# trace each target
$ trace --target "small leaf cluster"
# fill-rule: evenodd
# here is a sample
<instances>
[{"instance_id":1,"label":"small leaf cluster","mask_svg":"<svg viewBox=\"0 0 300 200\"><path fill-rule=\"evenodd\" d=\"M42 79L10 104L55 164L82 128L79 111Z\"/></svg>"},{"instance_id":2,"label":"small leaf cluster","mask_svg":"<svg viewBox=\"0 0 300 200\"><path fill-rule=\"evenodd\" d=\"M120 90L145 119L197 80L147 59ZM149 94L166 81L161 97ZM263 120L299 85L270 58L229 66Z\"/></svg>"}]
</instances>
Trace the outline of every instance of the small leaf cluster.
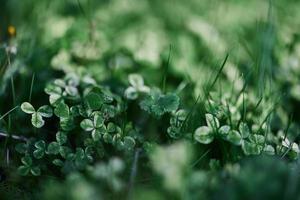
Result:
<instances>
[{"instance_id":1,"label":"small leaf cluster","mask_svg":"<svg viewBox=\"0 0 300 200\"><path fill-rule=\"evenodd\" d=\"M198 127L195 131L193 136L194 140L202 144L211 144L215 139L229 142L231 145L240 147L244 155L258 155L263 154L274 155L276 154L282 156L288 155L292 159L296 159L299 154L299 148L297 143L290 142L286 135L282 133L277 135L271 131L266 122L269 116L270 111L268 110L267 114L256 104L256 110L251 108L255 102L247 98L247 94L244 94L243 101L239 98L234 106L225 98L224 100L218 103L210 98L206 104L206 108L207 112L205 116L206 125ZM259 120L254 116L258 114L264 115ZM261 103L266 105L266 102Z\"/></svg>"},{"instance_id":2,"label":"small leaf cluster","mask_svg":"<svg viewBox=\"0 0 300 200\"><path fill-rule=\"evenodd\" d=\"M243 122L240 123L237 130L233 129L230 125L225 125L221 126L218 118L208 112L205 116L206 118L206 122L207 126L202 126L196 129L194 133L194 139L198 142L204 144L208 144L212 143L215 139L219 139L224 140L232 144L232 145L241 146L242 149L245 155L258 155L264 152L264 153L273 155L275 154L275 150L273 146L269 144L267 144L266 139L264 135L256 134L251 132L247 124Z\"/></svg>"},{"instance_id":3,"label":"small leaf cluster","mask_svg":"<svg viewBox=\"0 0 300 200\"><path fill-rule=\"evenodd\" d=\"M138 98L139 94L143 93L143 95L139 104L142 110L143 110L152 115L156 117L160 117L166 113L170 113L175 112L178 108L180 103L180 99L179 98L175 93L171 93L163 94L162 93L159 88L148 88L150 87L144 85L144 81L141 75L137 74L131 74L128 76L129 82L131 85L125 91L125 97L130 100L134 100Z\"/></svg>"},{"instance_id":4,"label":"small leaf cluster","mask_svg":"<svg viewBox=\"0 0 300 200\"><path fill-rule=\"evenodd\" d=\"M52 133L45 132L40 128L38 135L26 143L17 144L16 148L19 153L23 154L26 159L22 159L23 164L19 170L22 175L28 175L30 171L34 175L39 175L42 171L36 169L47 169L49 165L59 166L62 172L68 172L85 169L90 164L104 156L105 148L114 148L118 151L125 152L131 152L136 147L137 143L136 138L137 132L130 122L123 123L121 114L126 110L121 96L113 93L107 88L96 84L92 81L83 81L80 77L73 75L68 75L62 79L57 79L47 85L45 91L49 96L49 105L42 106L36 111L30 103L24 102L21 107L24 112L32 115L32 124L34 127L41 128L45 123L42 117L55 118L58 123L56 124L57 130L55 134L55 140L50 141L43 139L46 137L51 137Z\"/></svg>"},{"instance_id":5,"label":"small leaf cluster","mask_svg":"<svg viewBox=\"0 0 300 200\"><path fill-rule=\"evenodd\" d=\"M179 106L180 102L180 100L178 96L174 93L162 94L160 90L156 88L152 89L151 89L150 93L140 102L140 107L147 112L157 117L159 117L166 113L170 113L177 110Z\"/></svg>"},{"instance_id":6,"label":"small leaf cluster","mask_svg":"<svg viewBox=\"0 0 300 200\"><path fill-rule=\"evenodd\" d=\"M149 87L144 85L144 81L142 76L138 74L131 74L128 76L128 80L130 84L130 85L125 91L125 97L128 99L133 100L138 98L140 92L141 93L149 93L150 89Z\"/></svg>"},{"instance_id":7,"label":"small leaf cluster","mask_svg":"<svg viewBox=\"0 0 300 200\"><path fill-rule=\"evenodd\" d=\"M186 111L182 109L179 110L175 112L171 114L173 115L170 118L170 125L167 130L168 135L172 138L175 139L177 139L183 136L183 132L184 132L183 128L184 124L185 123L187 119L187 115L188 115Z\"/></svg>"},{"instance_id":8,"label":"small leaf cluster","mask_svg":"<svg viewBox=\"0 0 300 200\"><path fill-rule=\"evenodd\" d=\"M41 106L37 111L29 102L25 102L21 104L21 107L22 111L28 114L31 114L31 122L33 126L37 128L42 128L40 127L44 126L45 122L43 118L43 117L48 118L52 117L53 113L53 111L51 107L47 105Z\"/></svg>"}]
</instances>

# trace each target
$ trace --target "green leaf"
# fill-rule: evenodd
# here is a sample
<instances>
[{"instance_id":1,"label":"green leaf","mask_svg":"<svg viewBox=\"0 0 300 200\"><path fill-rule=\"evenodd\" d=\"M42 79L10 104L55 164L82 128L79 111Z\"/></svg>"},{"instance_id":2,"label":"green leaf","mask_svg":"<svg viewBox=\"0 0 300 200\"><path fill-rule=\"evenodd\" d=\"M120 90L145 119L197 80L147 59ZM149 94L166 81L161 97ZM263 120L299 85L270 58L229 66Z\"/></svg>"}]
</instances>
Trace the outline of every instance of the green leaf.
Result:
<instances>
[{"instance_id":1,"label":"green leaf","mask_svg":"<svg viewBox=\"0 0 300 200\"><path fill-rule=\"evenodd\" d=\"M113 95L110 91L106 89L102 89L101 92L101 96L104 103L108 104L112 103L114 99L113 96Z\"/></svg>"},{"instance_id":2,"label":"green leaf","mask_svg":"<svg viewBox=\"0 0 300 200\"><path fill-rule=\"evenodd\" d=\"M231 130L230 132L229 130L228 136L227 134L226 140L236 145L241 145L243 140L239 132L235 130Z\"/></svg>"},{"instance_id":3,"label":"green leaf","mask_svg":"<svg viewBox=\"0 0 300 200\"><path fill-rule=\"evenodd\" d=\"M109 143L113 142L112 141L112 135L108 133L104 133L106 134L103 134L103 138L104 142Z\"/></svg>"},{"instance_id":4,"label":"green leaf","mask_svg":"<svg viewBox=\"0 0 300 200\"><path fill-rule=\"evenodd\" d=\"M171 126L172 127L168 127L167 132L170 137L176 139L180 138L181 135L182 137L182 133L180 129L180 128L175 127Z\"/></svg>"},{"instance_id":5,"label":"green leaf","mask_svg":"<svg viewBox=\"0 0 300 200\"><path fill-rule=\"evenodd\" d=\"M81 128L86 131L90 131L94 130L94 126L92 121L89 119L84 119L80 124Z\"/></svg>"},{"instance_id":6,"label":"green leaf","mask_svg":"<svg viewBox=\"0 0 300 200\"><path fill-rule=\"evenodd\" d=\"M54 112L57 117L64 118L68 118L69 116L69 109L68 105L67 105L63 102L62 102L58 104L54 111Z\"/></svg>"},{"instance_id":7,"label":"green leaf","mask_svg":"<svg viewBox=\"0 0 300 200\"><path fill-rule=\"evenodd\" d=\"M116 127L114 123L110 122L109 122L107 126L107 132L112 133L114 133L116 131Z\"/></svg>"},{"instance_id":8,"label":"green leaf","mask_svg":"<svg viewBox=\"0 0 300 200\"><path fill-rule=\"evenodd\" d=\"M65 90L67 94L71 96L75 96L78 95L78 91L76 87L72 86L69 86L69 85L65 87Z\"/></svg>"},{"instance_id":9,"label":"green leaf","mask_svg":"<svg viewBox=\"0 0 300 200\"><path fill-rule=\"evenodd\" d=\"M70 118L60 118L60 128L61 126L62 130L67 131L69 131L73 129L75 124L74 125L74 121L72 117L68 117Z\"/></svg>"},{"instance_id":10,"label":"green leaf","mask_svg":"<svg viewBox=\"0 0 300 200\"><path fill-rule=\"evenodd\" d=\"M36 166L34 167L32 167L30 171L31 171L32 175L36 176L40 176L41 172L40 168Z\"/></svg>"},{"instance_id":11,"label":"green leaf","mask_svg":"<svg viewBox=\"0 0 300 200\"><path fill-rule=\"evenodd\" d=\"M29 171L30 171L30 167L28 166L20 166L20 168L19 166L17 170L20 175L24 176L28 175Z\"/></svg>"},{"instance_id":12,"label":"green leaf","mask_svg":"<svg viewBox=\"0 0 300 200\"><path fill-rule=\"evenodd\" d=\"M28 148L28 145L25 143L18 143L15 147L15 149L18 153L23 154L25 154Z\"/></svg>"},{"instance_id":13,"label":"green leaf","mask_svg":"<svg viewBox=\"0 0 300 200\"><path fill-rule=\"evenodd\" d=\"M103 126L104 120L99 112L97 112L94 116L94 127L98 128L102 126Z\"/></svg>"},{"instance_id":14,"label":"green leaf","mask_svg":"<svg viewBox=\"0 0 300 200\"><path fill-rule=\"evenodd\" d=\"M67 140L67 134L64 132L60 131L56 133L56 138L57 142L61 145L65 144Z\"/></svg>"},{"instance_id":15,"label":"green leaf","mask_svg":"<svg viewBox=\"0 0 300 200\"><path fill-rule=\"evenodd\" d=\"M183 122L186 120L188 113L187 114L186 110L181 109L176 112L174 117L176 118L176 121Z\"/></svg>"},{"instance_id":16,"label":"green leaf","mask_svg":"<svg viewBox=\"0 0 300 200\"><path fill-rule=\"evenodd\" d=\"M176 111L178 109L180 101L179 97L175 94L173 93L169 93L169 94L162 96L158 99L158 103L161 108L163 108L164 112L169 112Z\"/></svg>"},{"instance_id":17,"label":"green leaf","mask_svg":"<svg viewBox=\"0 0 300 200\"><path fill-rule=\"evenodd\" d=\"M64 165L63 161L59 159L55 159L51 162L55 165L61 167Z\"/></svg>"},{"instance_id":18,"label":"green leaf","mask_svg":"<svg viewBox=\"0 0 300 200\"><path fill-rule=\"evenodd\" d=\"M124 139L124 145L127 150L132 150L133 149L135 145L135 141L132 137L128 136L125 136Z\"/></svg>"},{"instance_id":19,"label":"green leaf","mask_svg":"<svg viewBox=\"0 0 300 200\"><path fill-rule=\"evenodd\" d=\"M79 113L80 106L76 105L78 106L72 106L70 109L71 115L75 117L79 116L80 115L80 111Z\"/></svg>"},{"instance_id":20,"label":"green leaf","mask_svg":"<svg viewBox=\"0 0 300 200\"><path fill-rule=\"evenodd\" d=\"M246 125L248 124L241 122L243 123L240 123L239 127L239 131L242 137L242 138L246 138L250 135L250 131L248 126Z\"/></svg>"},{"instance_id":21,"label":"green leaf","mask_svg":"<svg viewBox=\"0 0 300 200\"><path fill-rule=\"evenodd\" d=\"M50 117L53 115L53 111L51 107L47 105L43 105L45 106L41 106L38 110L37 112L42 116L45 117L49 118Z\"/></svg>"},{"instance_id":22,"label":"green leaf","mask_svg":"<svg viewBox=\"0 0 300 200\"><path fill-rule=\"evenodd\" d=\"M261 152L263 148L263 147L254 143L251 143L247 141L244 141L242 145L242 149L245 154L248 155L259 155Z\"/></svg>"},{"instance_id":23,"label":"green leaf","mask_svg":"<svg viewBox=\"0 0 300 200\"><path fill-rule=\"evenodd\" d=\"M46 144L45 143L43 140L41 140L35 143L35 147L38 149L34 150L33 155L35 158L39 159L43 157L45 153Z\"/></svg>"},{"instance_id":24,"label":"green leaf","mask_svg":"<svg viewBox=\"0 0 300 200\"><path fill-rule=\"evenodd\" d=\"M255 143L261 145L263 145L265 142L265 137L263 135L253 134L249 136L249 138L250 142Z\"/></svg>"},{"instance_id":25,"label":"green leaf","mask_svg":"<svg viewBox=\"0 0 300 200\"><path fill-rule=\"evenodd\" d=\"M204 144L208 144L212 142L214 139L214 135L210 128L206 126L204 126L197 128L195 131L194 135L194 139L200 143Z\"/></svg>"},{"instance_id":26,"label":"green leaf","mask_svg":"<svg viewBox=\"0 0 300 200\"><path fill-rule=\"evenodd\" d=\"M130 86L130 87L127 88L124 93L126 98L132 100L137 99L138 97L138 92L135 88Z\"/></svg>"},{"instance_id":27,"label":"green leaf","mask_svg":"<svg viewBox=\"0 0 300 200\"><path fill-rule=\"evenodd\" d=\"M221 127L220 127L218 131L219 135L223 138L225 139L226 138L228 134L231 129L230 126L226 125L225 125Z\"/></svg>"},{"instance_id":28,"label":"green leaf","mask_svg":"<svg viewBox=\"0 0 300 200\"><path fill-rule=\"evenodd\" d=\"M102 113L104 118L106 119L109 118L113 118L115 116L116 112L116 110L114 106L112 105L108 105L104 104L101 108L101 113Z\"/></svg>"},{"instance_id":29,"label":"green leaf","mask_svg":"<svg viewBox=\"0 0 300 200\"><path fill-rule=\"evenodd\" d=\"M51 94L49 97L49 101L51 105L56 106L63 102L63 99L61 95L59 94Z\"/></svg>"},{"instance_id":30,"label":"green leaf","mask_svg":"<svg viewBox=\"0 0 300 200\"><path fill-rule=\"evenodd\" d=\"M92 132L92 134L91 134L94 141L99 141L101 138L101 133L96 129L95 128Z\"/></svg>"},{"instance_id":31,"label":"green leaf","mask_svg":"<svg viewBox=\"0 0 300 200\"><path fill-rule=\"evenodd\" d=\"M47 152L48 154L52 154L55 155L59 153L60 147L59 143L57 142L51 142L48 146Z\"/></svg>"},{"instance_id":32,"label":"green leaf","mask_svg":"<svg viewBox=\"0 0 300 200\"><path fill-rule=\"evenodd\" d=\"M144 100L140 102L140 107L144 110L151 114L153 114L158 117L159 117L165 113L168 112L172 112L177 110L179 105L179 98L176 94L170 93L166 95L162 95L159 89L152 89L150 92L150 94L146 96Z\"/></svg>"},{"instance_id":33,"label":"green leaf","mask_svg":"<svg viewBox=\"0 0 300 200\"><path fill-rule=\"evenodd\" d=\"M47 85L44 91L49 95L51 95L55 94L60 96L62 94L62 90L61 87L58 86L52 83L51 83Z\"/></svg>"},{"instance_id":34,"label":"green leaf","mask_svg":"<svg viewBox=\"0 0 300 200\"><path fill-rule=\"evenodd\" d=\"M36 159L40 159L44 156L45 152L44 149L36 149L35 151L34 149L33 155Z\"/></svg>"},{"instance_id":35,"label":"green leaf","mask_svg":"<svg viewBox=\"0 0 300 200\"><path fill-rule=\"evenodd\" d=\"M67 155L71 153L73 151L68 147L64 146L60 146L59 151L60 155L64 158L67 158Z\"/></svg>"},{"instance_id":36,"label":"green leaf","mask_svg":"<svg viewBox=\"0 0 300 200\"><path fill-rule=\"evenodd\" d=\"M41 141L36 142L34 146L39 149L45 149L46 147L46 145L44 141L43 140L39 140Z\"/></svg>"},{"instance_id":37,"label":"green leaf","mask_svg":"<svg viewBox=\"0 0 300 200\"><path fill-rule=\"evenodd\" d=\"M75 154L73 153L68 153L65 158L66 160L71 161L69 160L74 160L75 158Z\"/></svg>"},{"instance_id":38,"label":"green leaf","mask_svg":"<svg viewBox=\"0 0 300 200\"><path fill-rule=\"evenodd\" d=\"M43 126L45 122L42 117L39 113L36 112L32 114L32 116L31 121L33 126L37 128L41 128Z\"/></svg>"},{"instance_id":39,"label":"green leaf","mask_svg":"<svg viewBox=\"0 0 300 200\"><path fill-rule=\"evenodd\" d=\"M26 166L31 166L32 164L32 160L30 156L26 155L27 156L22 157L21 162Z\"/></svg>"},{"instance_id":40,"label":"green leaf","mask_svg":"<svg viewBox=\"0 0 300 200\"><path fill-rule=\"evenodd\" d=\"M35 109L34 108L30 103L26 102L25 102L21 104L21 110L26 113L29 114L31 114L35 113Z\"/></svg>"},{"instance_id":41,"label":"green leaf","mask_svg":"<svg viewBox=\"0 0 300 200\"><path fill-rule=\"evenodd\" d=\"M270 145L266 145L263 150L264 153L270 155L275 155L275 151L274 147Z\"/></svg>"},{"instance_id":42,"label":"green leaf","mask_svg":"<svg viewBox=\"0 0 300 200\"><path fill-rule=\"evenodd\" d=\"M103 104L103 100L101 96L98 94L94 92L91 92L85 96L85 101L88 107L93 110L97 110L100 109Z\"/></svg>"},{"instance_id":43,"label":"green leaf","mask_svg":"<svg viewBox=\"0 0 300 200\"><path fill-rule=\"evenodd\" d=\"M139 88L143 86L144 85L144 81L141 75L137 74L130 74L128 77L129 83L135 88Z\"/></svg>"},{"instance_id":44,"label":"green leaf","mask_svg":"<svg viewBox=\"0 0 300 200\"><path fill-rule=\"evenodd\" d=\"M208 127L212 128L212 130L217 130L220 126L219 120L211 114L207 113L206 115L205 113L206 120L206 124L207 122Z\"/></svg>"},{"instance_id":45,"label":"green leaf","mask_svg":"<svg viewBox=\"0 0 300 200\"><path fill-rule=\"evenodd\" d=\"M54 84L62 88L66 87L66 84L64 80L60 79L55 79L54 82Z\"/></svg>"}]
</instances>

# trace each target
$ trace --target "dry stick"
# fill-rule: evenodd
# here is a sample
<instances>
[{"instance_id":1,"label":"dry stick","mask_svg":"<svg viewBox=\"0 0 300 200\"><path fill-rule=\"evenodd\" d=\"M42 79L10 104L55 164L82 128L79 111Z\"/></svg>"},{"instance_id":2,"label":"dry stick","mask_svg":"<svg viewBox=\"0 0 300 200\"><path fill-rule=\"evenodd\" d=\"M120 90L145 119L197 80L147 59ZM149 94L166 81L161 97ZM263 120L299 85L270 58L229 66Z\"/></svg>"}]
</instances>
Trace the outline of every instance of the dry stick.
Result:
<instances>
[{"instance_id":1,"label":"dry stick","mask_svg":"<svg viewBox=\"0 0 300 200\"><path fill-rule=\"evenodd\" d=\"M11 137L13 139L17 140L26 141L26 143L29 139L23 136L13 135L15 134L9 134L1 132L0 133L0 137Z\"/></svg>"},{"instance_id":2,"label":"dry stick","mask_svg":"<svg viewBox=\"0 0 300 200\"><path fill-rule=\"evenodd\" d=\"M141 150L139 147L135 152L134 158L131 171L130 176L129 186L128 190L128 194L127 199L133 199L131 198L134 184L134 180L137 174L138 166L137 167L138 163L139 155L141 151Z\"/></svg>"}]
</instances>

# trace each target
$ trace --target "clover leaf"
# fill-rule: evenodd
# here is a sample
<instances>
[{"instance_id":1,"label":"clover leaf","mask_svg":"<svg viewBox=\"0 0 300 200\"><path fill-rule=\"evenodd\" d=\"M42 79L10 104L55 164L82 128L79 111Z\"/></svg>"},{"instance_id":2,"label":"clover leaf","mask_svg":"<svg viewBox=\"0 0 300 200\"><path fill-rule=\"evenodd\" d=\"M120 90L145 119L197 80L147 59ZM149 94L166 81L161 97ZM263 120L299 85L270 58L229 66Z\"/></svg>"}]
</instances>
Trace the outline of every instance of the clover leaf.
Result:
<instances>
[{"instance_id":1,"label":"clover leaf","mask_svg":"<svg viewBox=\"0 0 300 200\"><path fill-rule=\"evenodd\" d=\"M86 131L92 131L94 129L94 125L92 120L88 119L84 119L80 124L81 128L85 130Z\"/></svg>"},{"instance_id":2,"label":"clover leaf","mask_svg":"<svg viewBox=\"0 0 300 200\"><path fill-rule=\"evenodd\" d=\"M282 153L284 156L284 154L288 154L288 156L292 159L296 159L298 156L300 152L298 144L294 142L290 142L290 141L287 137L282 140L282 144L280 145L284 148L278 148L283 152L279 152Z\"/></svg>"},{"instance_id":3,"label":"clover leaf","mask_svg":"<svg viewBox=\"0 0 300 200\"><path fill-rule=\"evenodd\" d=\"M58 104L63 101L63 97L62 95L63 91L62 91L61 87L60 87L57 85L53 83L51 83L47 85L45 89L45 94L46 92L49 96L49 101L52 106L56 106Z\"/></svg>"},{"instance_id":4,"label":"clover leaf","mask_svg":"<svg viewBox=\"0 0 300 200\"><path fill-rule=\"evenodd\" d=\"M53 154L54 155L58 154L60 150L60 146L58 142L52 142L48 145L47 152L49 154Z\"/></svg>"},{"instance_id":5,"label":"clover leaf","mask_svg":"<svg viewBox=\"0 0 300 200\"><path fill-rule=\"evenodd\" d=\"M182 136L183 134L183 127L184 123L187 118L187 112L185 110L181 109L172 114L171 118L170 119L170 127L168 127L167 132L170 137L176 139Z\"/></svg>"},{"instance_id":6,"label":"clover leaf","mask_svg":"<svg viewBox=\"0 0 300 200\"><path fill-rule=\"evenodd\" d=\"M250 135L250 131L248 126L246 125L248 124L241 122L243 123L240 123L239 127L239 131L242 137L242 138L246 138Z\"/></svg>"},{"instance_id":7,"label":"clover leaf","mask_svg":"<svg viewBox=\"0 0 300 200\"><path fill-rule=\"evenodd\" d=\"M205 113L206 122L208 126L209 127L213 130L217 130L220 126L219 120L214 116L212 114L208 113L206 115Z\"/></svg>"},{"instance_id":8,"label":"clover leaf","mask_svg":"<svg viewBox=\"0 0 300 200\"><path fill-rule=\"evenodd\" d=\"M36 142L34 146L35 146L36 150L34 150L33 155L35 158L39 159L43 157L45 153L46 147L46 145L44 141L43 140L39 140L41 141Z\"/></svg>"},{"instance_id":9,"label":"clover leaf","mask_svg":"<svg viewBox=\"0 0 300 200\"><path fill-rule=\"evenodd\" d=\"M263 149L263 147L257 144L246 141L244 141L242 145L242 149L245 154L248 155L259 155Z\"/></svg>"},{"instance_id":10,"label":"clover leaf","mask_svg":"<svg viewBox=\"0 0 300 200\"><path fill-rule=\"evenodd\" d=\"M226 140L236 145L241 145L243 140L242 137L238 131L234 130L230 130L227 135L226 138Z\"/></svg>"},{"instance_id":11,"label":"clover leaf","mask_svg":"<svg viewBox=\"0 0 300 200\"><path fill-rule=\"evenodd\" d=\"M15 149L18 153L23 154L25 154L28 150L29 146L28 143L18 143L15 147Z\"/></svg>"},{"instance_id":12,"label":"clover leaf","mask_svg":"<svg viewBox=\"0 0 300 200\"><path fill-rule=\"evenodd\" d=\"M222 126L221 126L218 131L218 134L224 139L226 139L227 135L228 135L230 130L231 130L230 126L226 125Z\"/></svg>"},{"instance_id":13,"label":"clover leaf","mask_svg":"<svg viewBox=\"0 0 300 200\"><path fill-rule=\"evenodd\" d=\"M54 114L58 117L63 118L68 118L70 115L70 111L68 105L63 102L60 102L54 110Z\"/></svg>"},{"instance_id":14,"label":"clover leaf","mask_svg":"<svg viewBox=\"0 0 300 200\"><path fill-rule=\"evenodd\" d=\"M146 96L144 100L140 102L140 107L144 110L148 112L150 114L152 114L158 117L168 112L172 112L177 110L179 106L180 100L178 96L174 93L170 93L165 95L161 94L159 90L153 89L155 90L151 90L150 94Z\"/></svg>"},{"instance_id":15,"label":"clover leaf","mask_svg":"<svg viewBox=\"0 0 300 200\"><path fill-rule=\"evenodd\" d=\"M208 144L212 142L214 139L214 135L212 131L209 127L205 126L204 126L197 128L195 131L194 135L194 139L200 143L204 144Z\"/></svg>"},{"instance_id":16,"label":"clover leaf","mask_svg":"<svg viewBox=\"0 0 300 200\"><path fill-rule=\"evenodd\" d=\"M61 131L60 131L56 133L56 141L60 144L58 145L62 145L66 143L67 141L67 136L65 132Z\"/></svg>"},{"instance_id":17,"label":"clover leaf","mask_svg":"<svg viewBox=\"0 0 300 200\"><path fill-rule=\"evenodd\" d=\"M81 148L77 148L76 151L74 158L76 167L80 169L83 169L88 163L93 161L93 158L89 155Z\"/></svg>"},{"instance_id":18,"label":"clover leaf","mask_svg":"<svg viewBox=\"0 0 300 200\"><path fill-rule=\"evenodd\" d=\"M129 136L125 136L124 139L124 146L128 151L129 149L129 151L133 149L135 145L135 140L131 137Z\"/></svg>"},{"instance_id":19,"label":"clover leaf","mask_svg":"<svg viewBox=\"0 0 300 200\"><path fill-rule=\"evenodd\" d=\"M96 141L100 140L102 133L103 135L106 131L106 128L104 124L104 120L99 112L97 112L94 114L93 121L89 119L84 119L80 124L81 128L86 131L90 132L91 130L92 134L92 138Z\"/></svg>"},{"instance_id":20,"label":"clover leaf","mask_svg":"<svg viewBox=\"0 0 300 200\"><path fill-rule=\"evenodd\" d=\"M39 114L35 112L35 113L32 114L31 122L33 126L35 126L37 128L41 128L45 123L45 122L40 114Z\"/></svg>"},{"instance_id":21,"label":"clover leaf","mask_svg":"<svg viewBox=\"0 0 300 200\"><path fill-rule=\"evenodd\" d=\"M103 104L104 103L102 98L99 94L94 92L92 92L88 93L85 97L85 100L86 104L88 107L89 108L93 110L97 110L100 109Z\"/></svg>"},{"instance_id":22,"label":"clover leaf","mask_svg":"<svg viewBox=\"0 0 300 200\"><path fill-rule=\"evenodd\" d=\"M43 117L49 118L52 117L53 113L52 108L50 106L46 105L43 106L42 106L38 109L37 113L38 113Z\"/></svg>"},{"instance_id":23,"label":"clover leaf","mask_svg":"<svg viewBox=\"0 0 300 200\"><path fill-rule=\"evenodd\" d=\"M21 107L22 111L28 114L32 114L35 113L35 109L34 108L30 103L26 102L25 102L21 104Z\"/></svg>"},{"instance_id":24,"label":"clover leaf","mask_svg":"<svg viewBox=\"0 0 300 200\"><path fill-rule=\"evenodd\" d=\"M44 119L42 118L44 117L48 118L52 116L53 114L52 108L50 106L46 105L42 106L36 111L33 106L29 103L27 102L25 102L21 104L21 110L26 113L29 114L31 114L31 122L33 126L37 128L41 128L45 123Z\"/></svg>"},{"instance_id":25,"label":"clover leaf","mask_svg":"<svg viewBox=\"0 0 300 200\"><path fill-rule=\"evenodd\" d=\"M128 77L129 82L131 85L125 91L125 98L133 100L138 98L138 96L139 92L144 93L148 93L150 91L149 87L148 87L144 85L144 81L141 75L137 74L130 74Z\"/></svg>"},{"instance_id":26,"label":"clover leaf","mask_svg":"<svg viewBox=\"0 0 300 200\"><path fill-rule=\"evenodd\" d=\"M271 145L266 145L263 150L264 153L268 155L275 155L275 150L273 146Z\"/></svg>"},{"instance_id":27,"label":"clover leaf","mask_svg":"<svg viewBox=\"0 0 300 200\"><path fill-rule=\"evenodd\" d=\"M115 107L113 105L109 105L105 104L101 107L101 112L104 119L107 119L112 118L116 115L116 111L117 112Z\"/></svg>"},{"instance_id":28,"label":"clover leaf","mask_svg":"<svg viewBox=\"0 0 300 200\"><path fill-rule=\"evenodd\" d=\"M247 141L245 140L242 145L242 149L245 154L248 155L259 155L262 151L264 149L265 137L261 135L255 134L253 134L248 137L249 140ZM267 148L270 150L270 147Z\"/></svg>"},{"instance_id":29,"label":"clover leaf","mask_svg":"<svg viewBox=\"0 0 300 200\"><path fill-rule=\"evenodd\" d=\"M29 156L27 155L21 159L21 161L23 165L21 165L18 169L18 173L23 176L25 176L29 174L29 171L32 175L37 176L39 176L41 173L40 168L37 166L33 166L32 158Z\"/></svg>"}]
</instances>

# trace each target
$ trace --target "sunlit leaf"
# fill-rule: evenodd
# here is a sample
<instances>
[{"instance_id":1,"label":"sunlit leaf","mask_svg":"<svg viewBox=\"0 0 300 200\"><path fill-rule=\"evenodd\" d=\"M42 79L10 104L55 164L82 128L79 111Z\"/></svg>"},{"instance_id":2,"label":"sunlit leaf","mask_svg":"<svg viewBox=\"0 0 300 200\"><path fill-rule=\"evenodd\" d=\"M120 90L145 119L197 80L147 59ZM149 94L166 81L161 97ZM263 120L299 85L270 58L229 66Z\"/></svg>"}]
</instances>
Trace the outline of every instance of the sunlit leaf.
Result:
<instances>
[{"instance_id":1,"label":"sunlit leaf","mask_svg":"<svg viewBox=\"0 0 300 200\"><path fill-rule=\"evenodd\" d=\"M26 102L25 102L21 104L21 107L22 111L28 114L32 114L35 113L35 109L34 108L30 103Z\"/></svg>"},{"instance_id":2,"label":"sunlit leaf","mask_svg":"<svg viewBox=\"0 0 300 200\"><path fill-rule=\"evenodd\" d=\"M195 140L203 144L207 144L211 143L214 139L214 135L212 131L209 127L205 126L201 126L203 127L200 127L195 130L194 137Z\"/></svg>"},{"instance_id":3,"label":"sunlit leaf","mask_svg":"<svg viewBox=\"0 0 300 200\"><path fill-rule=\"evenodd\" d=\"M94 129L94 125L92 120L88 119L84 119L80 124L81 128L86 131L92 131Z\"/></svg>"},{"instance_id":4,"label":"sunlit leaf","mask_svg":"<svg viewBox=\"0 0 300 200\"><path fill-rule=\"evenodd\" d=\"M32 114L32 116L31 121L33 126L37 128L41 128L45 123L45 122L40 114L36 112L37 113Z\"/></svg>"},{"instance_id":5,"label":"sunlit leaf","mask_svg":"<svg viewBox=\"0 0 300 200\"><path fill-rule=\"evenodd\" d=\"M48 118L52 116L53 115L53 111L51 107L47 105L43 105L45 106L41 106L37 111L40 115L44 117L48 117Z\"/></svg>"}]
</instances>

